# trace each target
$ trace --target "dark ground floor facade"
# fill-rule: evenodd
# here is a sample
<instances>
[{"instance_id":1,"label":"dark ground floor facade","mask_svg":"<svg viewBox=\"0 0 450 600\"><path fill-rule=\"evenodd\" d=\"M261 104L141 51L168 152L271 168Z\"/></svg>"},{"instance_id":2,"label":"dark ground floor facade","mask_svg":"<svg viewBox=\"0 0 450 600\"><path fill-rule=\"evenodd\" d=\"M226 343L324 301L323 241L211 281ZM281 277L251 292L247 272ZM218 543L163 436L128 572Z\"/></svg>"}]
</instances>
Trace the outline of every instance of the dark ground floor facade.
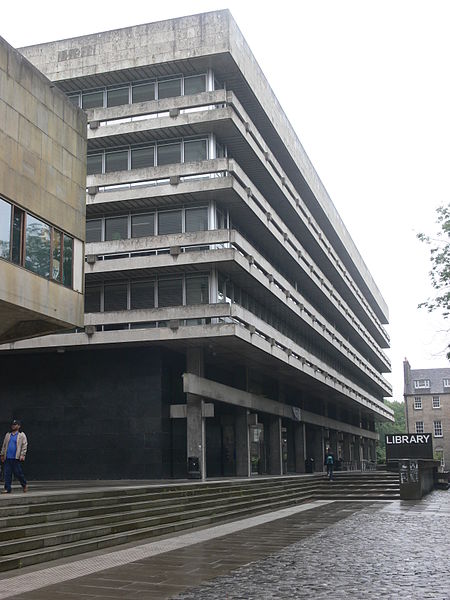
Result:
<instances>
[{"instance_id":1,"label":"dark ground floor facade","mask_svg":"<svg viewBox=\"0 0 450 600\"><path fill-rule=\"evenodd\" d=\"M351 423L351 413L345 422L330 418L331 408L324 415L323 403L300 391L285 389L284 401L295 409L274 414L263 402L280 394L272 378L237 365L228 371L205 359L199 368L198 354L174 352L164 348L147 346L29 353L0 356L1 371L5 374L0 391L0 424L6 433L11 418L21 419L29 441L29 450L26 467L28 477L39 479L144 479L184 478L188 476L225 477L322 471L325 448L330 446L342 469L360 469L375 464L375 428L363 430ZM198 397L183 390L183 375L187 370L202 375L208 382L217 382L225 392L224 401ZM226 396L227 390L242 396L244 405ZM255 404L249 409L248 397ZM258 397L263 410L258 410Z\"/></svg>"}]
</instances>

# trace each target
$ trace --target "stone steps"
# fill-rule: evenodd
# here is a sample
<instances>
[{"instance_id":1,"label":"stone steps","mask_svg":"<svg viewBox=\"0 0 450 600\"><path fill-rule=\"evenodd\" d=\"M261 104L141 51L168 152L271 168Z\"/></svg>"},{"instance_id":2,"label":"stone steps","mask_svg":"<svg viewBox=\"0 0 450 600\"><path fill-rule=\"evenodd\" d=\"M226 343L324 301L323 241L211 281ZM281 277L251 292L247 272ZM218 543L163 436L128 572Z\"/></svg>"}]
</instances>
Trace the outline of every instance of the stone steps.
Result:
<instances>
[{"instance_id":1,"label":"stone steps","mask_svg":"<svg viewBox=\"0 0 450 600\"><path fill-rule=\"evenodd\" d=\"M154 486L105 490L13 496L4 499L0 506L0 572L135 541L152 538L196 527L201 527L275 510L314 499L391 499L399 497L399 485L395 478L378 473L372 474L354 474L336 473L336 480L330 483L324 475L317 474L298 477L283 477L260 479Z\"/></svg>"}]
</instances>

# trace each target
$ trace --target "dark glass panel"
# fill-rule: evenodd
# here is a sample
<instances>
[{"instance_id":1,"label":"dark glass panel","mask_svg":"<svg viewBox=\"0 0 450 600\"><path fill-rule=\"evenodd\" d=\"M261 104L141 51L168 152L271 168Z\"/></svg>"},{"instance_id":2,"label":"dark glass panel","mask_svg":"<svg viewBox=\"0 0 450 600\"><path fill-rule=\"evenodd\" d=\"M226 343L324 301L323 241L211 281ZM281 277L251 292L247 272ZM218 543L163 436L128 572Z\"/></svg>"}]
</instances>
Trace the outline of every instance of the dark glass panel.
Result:
<instances>
[{"instance_id":1,"label":"dark glass panel","mask_svg":"<svg viewBox=\"0 0 450 600\"><path fill-rule=\"evenodd\" d=\"M180 209L176 211L162 211L158 213L158 233L159 235L175 233L180 233L182 230L182 213Z\"/></svg>"},{"instance_id":2,"label":"dark glass panel","mask_svg":"<svg viewBox=\"0 0 450 600\"><path fill-rule=\"evenodd\" d=\"M208 229L208 211L207 207L202 207L200 208L186 209L185 216L186 219L185 230L187 232L204 231Z\"/></svg>"},{"instance_id":3,"label":"dark glass panel","mask_svg":"<svg viewBox=\"0 0 450 600\"><path fill-rule=\"evenodd\" d=\"M87 175L102 173L102 154L87 155Z\"/></svg>"},{"instance_id":4,"label":"dark glass panel","mask_svg":"<svg viewBox=\"0 0 450 600\"><path fill-rule=\"evenodd\" d=\"M16 264L22 264L22 247L23 237L24 215L24 211L17 207L13 207L13 216L12 239L12 261Z\"/></svg>"},{"instance_id":5,"label":"dark glass panel","mask_svg":"<svg viewBox=\"0 0 450 600\"><path fill-rule=\"evenodd\" d=\"M157 162L158 166L170 164L181 163L181 143L172 144L158 145L157 150Z\"/></svg>"},{"instance_id":6,"label":"dark glass panel","mask_svg":"<svg viewBox=\"0 0 450 600\"><path fill-rule=\"evenodd\" d=\"M206 88L206 75L196 75L198 76L185 77L184 82L184 94L187 95L205 92Z\"/></svg>"},{"instance_id":7,"label":"dark glass panel","mask_svg":"<svg viewBox=\"0 0 450 600\"><path fill-rule=\"evenodd\" d=\"M99 107L103 107L103 91L87 92L83 92L82 99L82 105L83 109L87 109Z\"/></svg>"},{"instance_id":8,"label":"dark glass panel","mask_svg":"<svg viewBox=\"0 0 450 600\"><path fill-rule=\"evenodd\" d=\"M104 289L104 311L127 310L127 283L118 283L116 284L105 284Z\"/></svg>"},{"instance_id":9,"label":"dark glass panel","mask_svg":"<svg viewBox=\"0 0 450 600\"><path fill-rule=\"evenodd\" d=\"M72 287L73 275L73 238L65 234L64 233L63 242L63 285L67 287Z\"/></svg>"},{"instance_id":10,"label":"dark glass panel","mask_svg":"<svg viewBox=\"0 0 450 600\"><path fill-rule=\"evenodd\" d=\"M52 252L52 279L59 281L61 280L61 275L62 271L61 266L61 253L62 233L55 229L53 229Z\"/></svg>"},{"instance_id":11,"label":"dark glass panel","mask_svg":"<svg viewBox=\"0 0 450 600\"><path fill-rule=\"evenodd\" d=\"M11 222L12 208L11 204L7 202L0 198L0 257L6 259L10 260L11 238Z\"/></svg>"},{"instance_id":12,"label":"dark glass panel","mask_svg":"<svg viewBox=\"0 0 450 600\"><path fill-rule=\"evenodd\" d=\"M144 282L131 282L131 309L137 309L154 308L154 281L146 281Z\"/></svg>"},{"instance_id":13,"label":"dark glass panel","mask_svg":"<svg viewBox=\"0 0 450 600\"><path fill-rule=\"evenodd\" d=\"M26 220L25 258L25 266L30 270L49 279L50 271L50 226L30 215L27 215Z\"/></svg>"},{"instance_id":14,"label":"dark glass panel","mask_svg":"<svg viewBox=\"0 0 450 600\"><path fill-rule=\"evenodd\" d=\"M132 92L132 102L134 103L155 100L155 85L154 81L149 83L137 84L133 85Z\"/></svg>"},{"instance_id":15,"label":"dark glass panel","mask_svg":"<svg viewBox=\"0 0 450 600\"><path fill-rule=\"evenodd\" d=\"M113 89L107 90L107 106L110 107L127 104L129 103L129 86Z\"/></svg>"},{"instance_id":16,"label":"dark glass panel","mask_svg":"<svg viewBox=\"0 0 450 600\"><path fill-rule=\"evenodd\" d=\"M85 312L88 313L96 312L100 312L101 306L101 286L91 286L93 287L86 286L85 291Z\"/></svg>"},{"instance_id":17,"label":"dark glass panel","mask_svg":"<svg viewBox=\"0 0 450 600\"><path fill-rule=\"evenodd\" d=\"M194 140L185 142L184 147L184 162L193 162L205 160L207 159L207 140Z\"/></svg>"},{"instance_id":18,"label":"dark glass panel","mask_svg":"<svg viewBox=\"0 0 450 600\"><path fill-rule=\"evenodd\" d=\"M86 221L86 243L93 242L97 242L102 241L102 219L92 219Z\"/></svg>"},{"instance_id":19,"label":"dark glass panel","mask_svg":"<svg viewBox=\"0 0 450 600\"><path fill-rule=\"evenodd\" d=\"M129 151L125 150L118 151L106 152L105 157L105 172L111 172L123 170L128 170L128 152Z\"/></svg>"},{"instance_id":20,"label":"dark glass panel","mask_svg":"<svg viewBox=\"0 0 450 600\"><path fill-rule=\"evenodd\" d=\"M158 81L158 98L160 99L177 96L181 96L181 79L177 78L178 79L173 79L165 81Z\"/></svg>"},{"instance_id":21,"label":"dark glass panel","mask_svg":"<svg viewBox=\"0 0 450 600\"><path fill-rule=\"evenodd\" d=\"M154 146L149 147L132 149L131 153L132 169L151 167L155 166L154 165Z\"/></svg>"},{"instance_id":22,"label":"dark glass panel","mask_svg":"<svg viewBox=\"0 0 450 600\"><path fill-rule=\"evenodd\" d=\"M176 279L160 279L158 282L158 307L162 307L177 306L182 305L182 281L181 277Z\"/></svg>"},{"instance_id":23,"label":"dark glass panel","mask_svg":"<svg viewBox=\"0 0 450 600\"><path fill-rule=\"evenodd\" d=\"M136 215L132 216L132 237L135 238L141 237L150 236L154 235L154 216L153 212L148 214Z\"/></svg>"},{"instance_id":24,"label":"dark glass panel","mask_svg":"<svg viewBox=\"0 0 450 600\"><path fill-rule=\"evenodd\" d=\"M186 304L201 304L209 302L209 289L208 276L186 276Z\"/></svg>"},{"instance_id":25,"label":"dark glass panel","mask_svg":"<svg viewBox=\"0 0 450 600\"><path fill-rule=\"evenodd\" d=\"M128 216L123 216L119 217L107 218L105 220L105 241L128 239Z\"/></svg>"}]
</instances>

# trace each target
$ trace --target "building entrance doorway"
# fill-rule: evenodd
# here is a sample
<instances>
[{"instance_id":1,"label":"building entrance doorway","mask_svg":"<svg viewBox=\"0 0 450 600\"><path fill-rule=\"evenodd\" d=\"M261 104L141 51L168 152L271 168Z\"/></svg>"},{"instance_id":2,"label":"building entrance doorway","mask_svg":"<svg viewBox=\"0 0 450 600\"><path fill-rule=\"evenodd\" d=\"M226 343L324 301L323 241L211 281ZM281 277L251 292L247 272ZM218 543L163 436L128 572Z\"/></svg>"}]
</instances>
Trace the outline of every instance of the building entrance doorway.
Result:
<instances>
[{"instance_id":1,"label":"building entrance doorway","mask_svg":"<svg viewBox=\"0 0 450 600\"><path fill-rule=\"evenodd\" d=\"M265 442L264 427L264 423L257 423L259 424L249 426L250 448L251 474L255 475L260 474L267 474L268 470L267 461L267 454Z\"/></svg>"}]
</instances>

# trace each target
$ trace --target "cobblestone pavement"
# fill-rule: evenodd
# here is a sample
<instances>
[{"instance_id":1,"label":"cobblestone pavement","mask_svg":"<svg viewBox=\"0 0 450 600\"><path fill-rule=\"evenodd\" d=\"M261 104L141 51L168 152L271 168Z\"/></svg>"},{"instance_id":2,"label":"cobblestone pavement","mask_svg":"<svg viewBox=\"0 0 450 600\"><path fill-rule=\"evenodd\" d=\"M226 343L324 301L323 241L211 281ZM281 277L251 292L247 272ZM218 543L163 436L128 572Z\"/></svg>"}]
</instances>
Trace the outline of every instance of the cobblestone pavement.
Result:
<instances>
[{"instance_id":1,"label":"cobblestone pavement","mask_svg":"<svg viewBox=\"0 0 450 600\"><path fill-rule=\"evenodd\" d=\"M176 596L180 600L230 600L311 599L315 600L358 599L419 599L448 600L450 596L450 538L448 531L450 520L450 492L437 491L419 502L394 502L374 510L374 505L362 510L306 539L295 543L265 558Z\"/></svg>"}]
</instances>

